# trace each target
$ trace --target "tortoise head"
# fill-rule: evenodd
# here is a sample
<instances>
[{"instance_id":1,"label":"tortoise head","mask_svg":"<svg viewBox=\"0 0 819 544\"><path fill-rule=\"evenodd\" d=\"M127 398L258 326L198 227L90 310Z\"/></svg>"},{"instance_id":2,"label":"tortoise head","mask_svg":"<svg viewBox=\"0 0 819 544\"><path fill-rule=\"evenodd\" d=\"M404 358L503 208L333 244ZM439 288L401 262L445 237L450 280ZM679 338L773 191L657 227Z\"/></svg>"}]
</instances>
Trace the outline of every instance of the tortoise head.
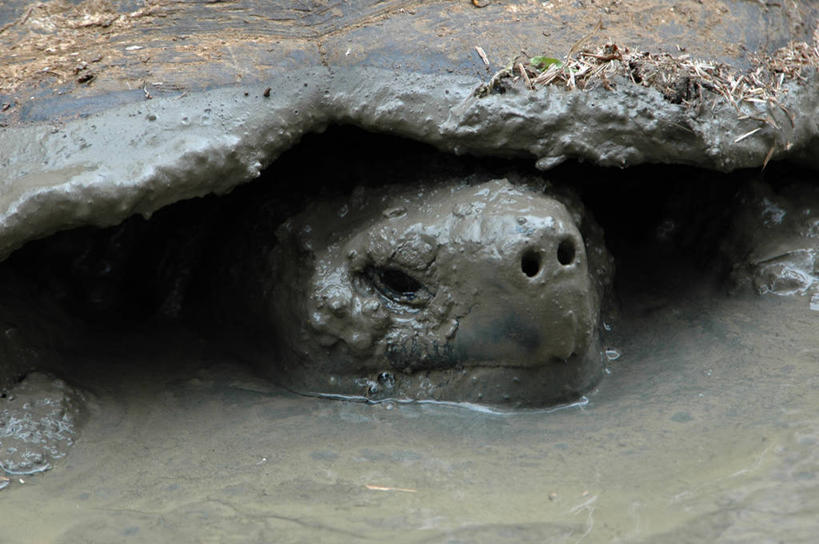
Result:
<instances>
[{"instance_id":1,"label":"tortoise head","mask_svg":"<svg viewBox=\"0 0 819 544\"><path fill-rule=\"evenodd\" d=\"M590 276L584 242L573 215L564 204L541 193L514 186L504 179L481 184L414 188L397 195L384 190L357 191L347 203L319 202L281 226L274 263L278 279L268 303L281 346L282 380L297 390L367 396L371 398L400 397L497 403L546 404L574 397L597 381L603 367L597 343L599 301Z\"/></svg>"}]
</instances>

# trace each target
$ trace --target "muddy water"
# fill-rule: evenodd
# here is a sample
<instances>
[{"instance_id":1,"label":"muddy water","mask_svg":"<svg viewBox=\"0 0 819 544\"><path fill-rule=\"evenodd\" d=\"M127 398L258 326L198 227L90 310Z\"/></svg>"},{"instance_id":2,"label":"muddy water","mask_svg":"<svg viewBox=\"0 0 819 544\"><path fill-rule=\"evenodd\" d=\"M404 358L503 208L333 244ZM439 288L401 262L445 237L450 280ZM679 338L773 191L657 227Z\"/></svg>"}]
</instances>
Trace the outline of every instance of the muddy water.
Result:
<instances>
[{"instance_id":1,"label":"muddy water","mask_svg":"<svg viewBox=\"0 0 819 544\"><path fill-rule=\"evenodd\" d=\"M653 280L631 272L631 284L621 286L622 314L606 342L623 355L609 364L610 373L585 405L557 411L495 414L437 405L368 405L301 397L276 389L247 371L232 355L183 332L144 330L101 341L91 353L77 354L74 380L88 392L89 418L69 455L51 470L0 490L1 542L515 542L812 542L819 530L819 316L805 299L746 296L727 297L713 284L685 274Z\"/></svg>"}]
</instances>

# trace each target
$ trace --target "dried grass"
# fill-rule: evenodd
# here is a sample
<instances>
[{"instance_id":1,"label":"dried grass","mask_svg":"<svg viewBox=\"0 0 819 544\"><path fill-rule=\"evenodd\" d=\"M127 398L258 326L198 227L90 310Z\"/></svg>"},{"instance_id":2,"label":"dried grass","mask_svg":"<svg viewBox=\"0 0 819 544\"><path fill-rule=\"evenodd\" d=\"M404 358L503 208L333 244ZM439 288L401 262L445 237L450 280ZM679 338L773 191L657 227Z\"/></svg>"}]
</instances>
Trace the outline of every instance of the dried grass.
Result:
<instances>
[{"instance_id":1,"label":"dried grass","mask_svg":"<svg viewBox=\"0 0 819 544\"><path fill-rule=\"evenodd\" d=\"M752 68L741 73L735 67L722 63L693 58L689 55L652 54L648 52L635 52L613 43L608 43L593 50L574 47L563 62L552 64L542 70L532 65L530 60L516 60L513 65L495 74L489 82L475 92L479 96L502 92L522 79L526 87L532 90L551 85L584 90L602 86L611 91L615 86L614 77L621 76L635 84L658 89L669 102L691 106L702 104L711 96L732 105L740 115L742 104L772 104L784 111L793 124L793 116L780 102L780 97L788 92L788 83L807 81L804 72L808 69L819 69L819 29L814 31L812 43L794 42L770 54L752 57ZM777 128L770 115L761 120Z\"/></svg>"}]
</instances>

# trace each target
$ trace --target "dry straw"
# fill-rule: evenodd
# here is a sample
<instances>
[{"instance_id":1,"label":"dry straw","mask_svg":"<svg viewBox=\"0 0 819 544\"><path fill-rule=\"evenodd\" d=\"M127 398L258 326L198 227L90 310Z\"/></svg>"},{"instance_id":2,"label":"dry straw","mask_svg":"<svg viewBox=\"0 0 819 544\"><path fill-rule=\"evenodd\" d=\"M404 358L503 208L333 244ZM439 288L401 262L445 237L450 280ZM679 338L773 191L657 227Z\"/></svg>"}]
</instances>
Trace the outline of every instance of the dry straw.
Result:
<instances>
[{"instance_id":1,"label":"dry straw","mask_svg":"<svg viewBox=\"0 0 819 544\"><path fill-rule=\"evenodd\" d=\"M537 57L515 61L511 66L496 73L489 82L477 90L478 97L500 92L522 80L524 85L531 90L541 87L558 85L570 89L589 89L599 86L612 90L616 85L617 76L625 78L635 84L658 89L669 102L691 106L701 104L711 95L728 103L740 113L741 104L774 104L793 118L780 102L780 97L788 92L787 83L807 81L804 71L819 68L819 28L814 33L812 43L793 42L771 54L754 56L751 60L752 68L743 72L727 64L693 58L689 55L652 54L648 52L635 52L614 43L607 43L593 50L580 47L591 35L585 37L573 47L563 61L547 57ZM774 120L764 119L770 123Z\"/></svg>"}]
</instances>

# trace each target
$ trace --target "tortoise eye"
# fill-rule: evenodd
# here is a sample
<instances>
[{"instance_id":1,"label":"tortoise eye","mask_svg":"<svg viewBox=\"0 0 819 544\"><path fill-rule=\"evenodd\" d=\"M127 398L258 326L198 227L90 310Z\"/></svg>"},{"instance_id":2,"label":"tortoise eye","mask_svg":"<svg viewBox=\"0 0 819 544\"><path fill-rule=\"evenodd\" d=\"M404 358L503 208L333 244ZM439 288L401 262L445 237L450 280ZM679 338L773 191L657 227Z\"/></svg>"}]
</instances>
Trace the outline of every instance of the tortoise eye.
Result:
<instances>
[{"instance_id":1,"label":"tortoise eye","mask_svg":"<svg viewBox=\"0 0 819 544\"><path fill-rule=\"evenodd\" d=\"M378 269L377 273L381 282L385 288L404 297L413 298L417 292L423 288L422 284L402 271L394 269Z\"/></svg>"},{"instance_id":2,"label":"tortoise eye","mask_svg":"<svg viewBox=\"0 0 819 544\"><path fill-rule=\"evenodd\" d=\"M390 300L403 304L416 306L424 304L431 298L431 293L423 284L413 277L398 269L392 268L371 266L365 270L364 275L378 293Z\"/></svg>"}]
</instances>

